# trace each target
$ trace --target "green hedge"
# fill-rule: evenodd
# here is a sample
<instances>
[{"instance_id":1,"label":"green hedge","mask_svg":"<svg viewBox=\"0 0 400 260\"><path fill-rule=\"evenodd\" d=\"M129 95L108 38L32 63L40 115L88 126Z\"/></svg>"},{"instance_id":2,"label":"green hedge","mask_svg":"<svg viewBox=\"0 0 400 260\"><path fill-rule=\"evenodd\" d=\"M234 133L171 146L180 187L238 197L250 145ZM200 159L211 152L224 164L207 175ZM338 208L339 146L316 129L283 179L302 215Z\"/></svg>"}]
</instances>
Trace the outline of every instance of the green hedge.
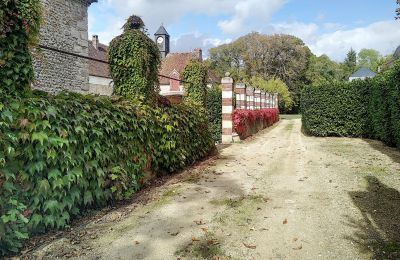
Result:
<instances>
[{"instance_id":1,"label":"green hedge","mask_svg":"<svg viewBox=\"0 0 400 260\"><path fill-rule=\"evenodd\" d=\"M207 96L207 109L208 117L210 124L210 130L212 134L214 141L217 142L221 141L222 135L222 90L221 86L214 86L210 89L208 89Z\"/></svg>"},{"instance_id":2,"label":"green hedge","mask_svg":"<svg viewBox=\"0 0 400 260\"><path fill-rule=\"evenodd\" d=\"M212 137L208 130L208 121L202 108L192 104L183 104L171 107L151 107L137 101L127 101L121 98L112 98L85 96L77 94L63 93L57 96L25 97L7 97L0 89L0 255L12 251L16 252L22 245L22 241L31 234L45 231L51 228L63 228L74 218L89 208L101 206L109 201L127 198L140 188L144 176L152 172L171 172L181 168L208 154L214 147Z\"/></svg>"},{"instance_id":3,"label":"green hedge","mask_svg":"<svg viewBox=\"0 0 400 260\"><path fill-rule=\"evenodd\" d=\"M316 87L308 86L303 90L301 104L303 125L306 132L312 135L319 136L337 136L366 137L383 141L388 144L400 148L400 64L398 61L392 69L385 73L374 78L363 81L359 80L351 82L329 83Z\"/></svg>"}]
</instances>

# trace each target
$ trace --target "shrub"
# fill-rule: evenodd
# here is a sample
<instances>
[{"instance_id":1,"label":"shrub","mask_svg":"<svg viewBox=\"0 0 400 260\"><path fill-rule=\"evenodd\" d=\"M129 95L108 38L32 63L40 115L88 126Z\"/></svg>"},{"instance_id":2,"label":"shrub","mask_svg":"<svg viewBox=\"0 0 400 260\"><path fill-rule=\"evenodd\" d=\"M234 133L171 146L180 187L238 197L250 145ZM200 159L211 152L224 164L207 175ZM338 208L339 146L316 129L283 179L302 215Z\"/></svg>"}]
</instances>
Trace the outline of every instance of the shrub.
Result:
<instances>
[{"instance_id":1,"label":"shrub","mask_svg":"<svg viewBox=\"0 0 400 260\"><path fill-rule=\"evenodd\" d=\"M337 136L366 137L383 141L389 145L400 147L400 87L399 83L400 77L400 63L397 61L392 69L374 78L363 81L359 80L351 82L341 83L329 83L316 87L306 87L302 94L302 118L305 131L312 135L319 136Z\"/></svg>"},{"instance_id":2,"label":"shrub","mask_svg":"<svg viewBox=\"0 0 400 260\"><path fill-rule=\"evenodd\" d=\"M182 73L182 79L184 82L184 86L186 94L186 100L190 100L199 104L206 108L207 88L207 81L208 69L206 65L202 62L197 60L191 60L185 67Z\"/></svg>"},{"instance_id":3,"label":"shrub","mask_svg":"<svg viewBox=\"0 0 400 260\"><path fill-rule=\"evenodd\" d=\"M152 107L138 101L127 101L121 98L112 98L84 96L77 94L63 93L57 96L10 98L2 96L0 103L0 249L1 254L19 249L23 240L33 233L42 232L50 228L64 228L70 221L88 208L101 206L111 200L120 200L130 196L139 189L147 172L171 172L185 166L206 155L213 147L213 141L208 130L208 121L202 108L192 104L183 104L171 107Z\"/></svg>"},{"instance_id":4,"label":"shrub","mask_svg":"<svg viewBox=\"0 0 400 260\"><path fill-rule=\"evenodd\" d=\"M154 102L158 91L158 69L161 61L159 49L155 43L144 33L144 24L140 17L135 16L131 16L124 26L124 30L123 34L113 39L110 44L108 51L110 65L111 75L114 81L116 94L123 96L130 99L139 96L143 96L145 101Z\"/></svg>"},{"instance_id":5,"label":"shrub","mask_svg":"<svg viewBox=\"0 0 400 260\"><path fill-rule=\"evenodd\" d=\"M207 95L207 111L208 117L210 124L210 130L212 134L213 138L215 142L221 141L222 125L222 90L221 86L215 86L208 90Z\"/></svg>"},{"instance_id":6,"label":"shrub","mask_svg":"<svg viewBox=\"0 0 400 260\"><path fill-rule=\"evenodd\" d=\"M309 86L304 88L302 94L302 99L301 104L303 125L308 134L319 136L351 136L358 137L364 134L366 123L363 119L365 119L366 109L364 105L364 94L365 90L362 85L365 82L356 82L352 84L339 82L333 82L335 83L325 84L318 87Z\"/></svg>"},{"instance_id":7,"label":"shrub","mask_svg":"<svg viewBox=\"0 0 400 260\"><path fill-rule=\"evenodd\" d=\"M0 2L0 87L8 93L14 93L26 91L29 87L34 75L30 51L30 45L36 42L38 35L41 18L41 9L40 0L32 0L16 1L4 0Z\"/></svg>"},{"instance_id":8,"label":"shrub","mask_svg":"<svg viewBox=\"0 0 400 260\"><path fill-rule=\"evenodd\" d=\"M279 121L279 110L274 108L266 108L268 109L254 110L250 110L238 109L233 112L233 118L234 130L239 136L242 140L256 133L261 130L273 125L275 123Z\"/></svg>"}]
</instances>

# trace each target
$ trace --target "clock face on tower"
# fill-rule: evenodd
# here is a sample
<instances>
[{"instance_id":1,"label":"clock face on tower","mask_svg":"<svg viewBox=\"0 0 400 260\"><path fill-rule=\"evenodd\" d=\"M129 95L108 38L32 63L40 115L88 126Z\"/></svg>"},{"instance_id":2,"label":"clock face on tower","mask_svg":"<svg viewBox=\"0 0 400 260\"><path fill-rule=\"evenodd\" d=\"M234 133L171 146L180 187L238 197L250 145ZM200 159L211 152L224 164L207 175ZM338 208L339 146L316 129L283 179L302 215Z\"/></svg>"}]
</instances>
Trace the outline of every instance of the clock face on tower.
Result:
<instances>
[{"instance_id":1,"label":"clock face on tower","mask_svg":"<svg viewBox=\"0 0 400 260\"><path fill-rule=\"evenodd\" d=\"M164 38L163 37L159 37L157 38L157 42L159 45L163 44L164 40Z\"/></svg>"}]
</instances>

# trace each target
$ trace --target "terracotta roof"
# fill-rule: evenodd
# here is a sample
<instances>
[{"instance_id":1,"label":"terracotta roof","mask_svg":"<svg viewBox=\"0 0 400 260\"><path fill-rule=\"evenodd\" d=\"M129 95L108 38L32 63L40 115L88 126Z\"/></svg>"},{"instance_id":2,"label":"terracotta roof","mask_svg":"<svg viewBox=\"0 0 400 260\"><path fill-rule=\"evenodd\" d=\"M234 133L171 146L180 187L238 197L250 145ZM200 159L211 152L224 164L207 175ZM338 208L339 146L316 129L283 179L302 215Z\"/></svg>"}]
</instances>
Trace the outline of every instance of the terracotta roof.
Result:
<instances>
[{"instance_id":1,"label":"terracotta roof","mask_svg":"<svg viewBox=\"0 0 400 260\"><path fill-rule=\"evenodd\" d=\"M89 75L107 78L111 78L110 74L109 65L107 64L95 61L89 60ZM94 48L92 41L89 41L89 57L105 61L109 61L108 60L107 52L108 46L100 43L98 45L98 49Z\"/></svg>"},{"instance_id":2,"label":"terracotta roof","mask_svg":"<svg viewBox=\"0 0 400 260\"><path fill-rule=\"evenodd\" d=\"M170 76L173 72L175 69L181 75L185 67L193 56L193 54L191 53L171 53L166 56L166 58L162 61L160 73L161 75ZM162 77L159 77L160 84L163 85L168 85L170 84L170 80L166 78Z\"/></svg>"},{"instance_id":3,"label":"terracotta roof","mask_svg":"<svg viewBox=\"0 0 400 260\"><path fill-rule=\"evenodd\" d=\"M163 75L171 77L175 77L176 76L172 75L174 71L178 72L181 75L185 67L189 62L191 59L196 57L196 53L194 52L189 52L187 53L172 53L168 54L164 60L162 62L161 67L160 74ZM220 78L216 76L216 75L213 71L209 70L207 80L209 83L220 82ZM170 83L170 79L162 77L159 77L160 86L161 85L169 85Z\"/></svg>"}]
</instances>

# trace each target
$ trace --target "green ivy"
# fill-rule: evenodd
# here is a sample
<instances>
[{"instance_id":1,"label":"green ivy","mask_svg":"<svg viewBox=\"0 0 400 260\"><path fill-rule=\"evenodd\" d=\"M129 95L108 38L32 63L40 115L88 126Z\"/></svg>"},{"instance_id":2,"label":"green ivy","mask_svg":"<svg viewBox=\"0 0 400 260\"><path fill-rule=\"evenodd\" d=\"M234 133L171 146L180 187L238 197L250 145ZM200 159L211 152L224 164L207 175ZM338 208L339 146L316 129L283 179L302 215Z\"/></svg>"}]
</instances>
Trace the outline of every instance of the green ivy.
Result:
<instances>
[{"instance_id":1,"label":"green ivy","mask_svg":"<svg viewBox=\"0 0 400 260\"><path fill-rule=\"evenodd\" d=\"M221 137L222 131L222 90L221 86L213 86L212 88L207 91L207 111L208 117L210 124L210 130L212 134L213 138L215 142L221 141L222 135Z\"/></svg>"},{"instance_id":2,"label":"green ivy","mask_svg":"<svg viewBox=\"0 0 400 260\"><path fill-rule=\"evenodd\" d=\"M33 79L34 75L30 51L30 45L36 42L38 35L41 18L41 9L40 0L4 0L0 2L0 86L8 93L18 93L23 92L29 89L30 83Z\"/></svg>"},{"instance_id":3,"label":"green ivy","mask_svg":"<svg viewBox=\"0 0 400 260\"><path fill-rule=\"evenodd\" d=\"M144 25L142 20L138 17L132 15L124 26L124 30L123 34L113 39L110 44L108 51L109 58L111 65L110 64L111 75L114 81L115 93L130 99L142 96L147 101L154 101L159 89L158 74L158 69L161 61L158 47L144 32Z\"/></svg>"},{"instance_id":4,"label":"green ivy","mask_svg":"<svg viewBox=\"0 0 400 260\"><path fill-rule=\"evenodd\" d=\"M381 74L374 78L362 81L327 83L317 87L308 86L304 89L302 95L302 119L305 130L310 134L317 136L338 136L365 137L380 140L390 145L400 147L400 62L396 62L393 68L385 73Z\"/></svg>"},{"instance_id":5,"label":"green ivy","mask_svg":"<svg viewBox=\"0 0 400 260\"><path fill-rule=\"evenodd\" d=\"M213 141L208 129L208 121L202 108L195 104L182 104L177 106L157 108L138 101L130 101L120 98L94 97L68 93L62 93L56 96L13 98L1 98L0 107L0 219L0 254L18 250L29 234L45 231L52 228L64 228L71 220L89 208L105 205L108 201L128 198L141 187L146 172L163 173L170 173L192 163L208 154L213 148Z\"/></svg>"},{"instance_id":6,"label":"green ivy","mask_svg":"<svg viewBox=\"0 0 400 260\"><path fill-rule=\"evenodd\" d=\"M202 62L198 60L193 59L186 65L182 74L182 78L181 78L184 82L184 86L186 94L186 99L200 104L204 107L206 106L207 90L207 81L208 69L206 65Z\"/></svg>"}]
</instances>

